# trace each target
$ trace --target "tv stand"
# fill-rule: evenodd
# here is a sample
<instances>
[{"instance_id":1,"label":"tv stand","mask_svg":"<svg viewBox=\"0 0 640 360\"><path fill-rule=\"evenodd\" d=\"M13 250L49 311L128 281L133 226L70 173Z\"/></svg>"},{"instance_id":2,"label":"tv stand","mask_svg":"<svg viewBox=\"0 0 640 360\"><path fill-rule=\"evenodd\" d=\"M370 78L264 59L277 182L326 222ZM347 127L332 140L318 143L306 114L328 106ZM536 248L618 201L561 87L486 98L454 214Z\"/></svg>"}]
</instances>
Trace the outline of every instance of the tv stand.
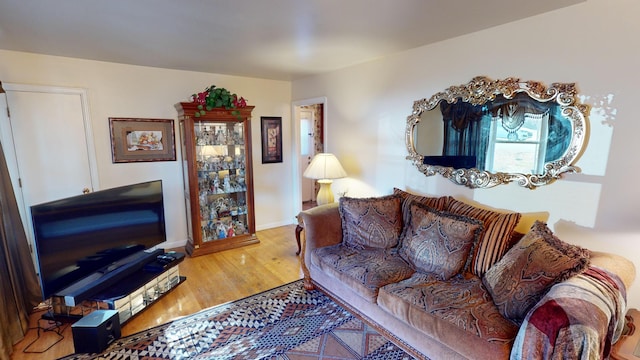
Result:
<instances>
[{"instance_id":1,"label":"tv stand","mask_svg":"<svg viewBox=\"0 0 640 360\"><path fill-rule=\"evenodd\" d=\"M132 254L76 282L72 285L60 291L55 296L63 297L66 306L75 306L80 304L83 300L88 299L93 295L103 289L113 285L136 273L148 263L154 261L156 258L164 253L164 249L157 249L153 250L143 250ZM110 268L110 271L105 271Z\"/></svg>"},{"instance_id":2,"label":"tv stand","mask_svg":"<svg viewBox=\"0 0 640 360\"><path fill-rule=\"evenodd\" d=\"M184 259L184 253L166 253L174 259L168 263L163 256L161 263L156 259L164 255L164 250L160 250L158 254L154 252L154 256L145 256L146 260L136 265L134 271L129 273L125 276L107 286L101 286L91 291L91 295L85 297L78 303L81 309L73 311L74 308L67 305L67 297L57 296L52 298L53 313L49 312L42 316L49 320L64 322L74 322L86 315L85 310L89 308L88 312L98 309L118 310L121 325L148 306L154 303L179 284L186 280L185 276L180 276L178 266ZM117 269L105 275L120 271Z\"/></svg>"}]
</instances>

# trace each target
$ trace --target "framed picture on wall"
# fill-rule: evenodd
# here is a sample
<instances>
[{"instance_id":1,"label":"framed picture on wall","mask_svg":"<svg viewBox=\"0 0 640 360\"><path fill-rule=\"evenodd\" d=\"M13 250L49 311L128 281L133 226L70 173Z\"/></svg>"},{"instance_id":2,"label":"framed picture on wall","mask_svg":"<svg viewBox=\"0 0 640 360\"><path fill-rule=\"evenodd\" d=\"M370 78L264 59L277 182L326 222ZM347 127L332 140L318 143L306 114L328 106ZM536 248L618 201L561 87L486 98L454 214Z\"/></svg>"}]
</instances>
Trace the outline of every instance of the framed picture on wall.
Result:
<instances>
[{"instance_id":1,"label":"framed picture on wall","mask_svg":"<svg viewBox=\"0 0 640 360\"><path fill-rule=\"evenodd\" d=\"M263 163L280 163L283 161L282 148L282 117L261 117L262 162Z\"/></svg>"},{"instance_id":2,"label":"framed picture on wall","mask_svg":"<svg viewBox=\"0 0 640 360\"><path fill-rule=\"evenodd\" d=\"M174 126L174 119L122 118L109 118L111 134L112 156L113 163L143 162L160 161L176 161L176 156Z\"/></svg>"}]
</instances>

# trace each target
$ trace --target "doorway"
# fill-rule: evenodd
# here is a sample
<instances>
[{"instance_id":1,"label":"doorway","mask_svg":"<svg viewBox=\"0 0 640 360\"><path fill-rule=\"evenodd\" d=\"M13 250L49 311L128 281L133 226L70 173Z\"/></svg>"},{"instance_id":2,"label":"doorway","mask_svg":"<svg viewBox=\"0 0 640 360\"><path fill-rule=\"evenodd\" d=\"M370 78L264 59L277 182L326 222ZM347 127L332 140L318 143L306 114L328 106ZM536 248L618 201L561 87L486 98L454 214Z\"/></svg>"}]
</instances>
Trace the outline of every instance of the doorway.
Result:
<instances>
[{"instance_id":1,"label":"doorway","mask_svg":"<svg viewBox=\"0 0 640 360\"><path fill-rule=\"evenodd\" d=\"M1 83L6 93L8 116L0 116L0 138L7 160L9 171L21 216L36 268L38 270L30 211L31 205L81 194L98 188L98 177L86 91L83 89Z\"/></svg>"},{"instance_id":2,"label":"doorway","mask_svg":"<svg viewBox=\"0 0 640 360\"><path fill-rule=\"evenodd\" d=\"M314 154L315 145L313 133L314 112L306 106L299 109L298 117L300 126L300 152L298 161L301 169L305 169L309 165ZM314 180L303 177L300 178L301 183L302 205L304 211L316 205L316 198L314 190Z\"/></svg>"},{"instance_id":3,"label":"doorway","mask_svg":"<svg viewBox=\"0 0 640 360\"><path fill-rule=\"evenodd\" d=\"M326 114L326 98L314 98L293 103L294 125L294 149L297 160L294 165L294 173L295 179L294 194L295 208L296 214L300 211L316 206L316 196L318 189L318 184L312 179L305 178L302 175L316 153L325 152Z\"/></svg>"}]
</instances>

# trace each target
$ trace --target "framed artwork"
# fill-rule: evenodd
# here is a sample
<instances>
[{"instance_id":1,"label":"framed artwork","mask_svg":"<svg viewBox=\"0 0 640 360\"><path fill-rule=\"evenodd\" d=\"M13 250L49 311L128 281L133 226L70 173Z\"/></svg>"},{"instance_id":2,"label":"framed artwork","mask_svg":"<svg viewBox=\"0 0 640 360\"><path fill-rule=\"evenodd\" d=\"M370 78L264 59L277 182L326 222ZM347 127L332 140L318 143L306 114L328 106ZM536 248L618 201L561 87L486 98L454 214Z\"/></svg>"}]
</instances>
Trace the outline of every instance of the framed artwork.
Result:
<instances>
[{"instance_id":1,"label":"framed artwork","mask_svg":"<svg viewBox=\"0 0 640 360\"><path fill-rule=\"evenodd\" d=\"M282 148L282 117L261 117L262 163L280 163L283 161Z\"/></svg>"},{"instance_id":2,"label":"framed artwork","mask_svg":"<svg viewBox=\"0 0 640 360\"><path fill-rule=\"evenodd\" d=\"M143 162L160 161L176 161L176 156L174 126L174 119L168 119L124 118L109 118L111 134L112 156L113 163Z\"/></svg>"}]
</instances>

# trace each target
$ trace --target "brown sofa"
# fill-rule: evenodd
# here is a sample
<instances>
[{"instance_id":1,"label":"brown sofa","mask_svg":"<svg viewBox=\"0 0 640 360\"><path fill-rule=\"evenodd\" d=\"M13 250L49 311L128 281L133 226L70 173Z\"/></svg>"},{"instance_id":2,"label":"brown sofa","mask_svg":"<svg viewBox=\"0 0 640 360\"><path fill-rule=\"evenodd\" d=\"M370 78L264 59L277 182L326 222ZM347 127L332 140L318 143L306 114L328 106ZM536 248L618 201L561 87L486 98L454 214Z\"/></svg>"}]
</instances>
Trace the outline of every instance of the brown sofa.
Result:
<instances>
[{"instance_id":1,"label":"brown sofa","mask_svg":"<svg viewBox=\"0 0 640 360\"><path fill-rule=\"evenodd\" d=\"M633 264L620 256L593 252L562 242L541 222L536 222L527 234L518 234L514 231L521 214L481 208L449 197L425 197L394 189L393 195L365 199L341 198L339 203L325 205L301 212L298 218L304 230L301 261L307 289L318 288L383 332L392 335L399 344L419 358L443 359L570 358L606 358L612 345L621 335L626 307L626 289L636 276Z\"/></svg>"}]
</instances>

